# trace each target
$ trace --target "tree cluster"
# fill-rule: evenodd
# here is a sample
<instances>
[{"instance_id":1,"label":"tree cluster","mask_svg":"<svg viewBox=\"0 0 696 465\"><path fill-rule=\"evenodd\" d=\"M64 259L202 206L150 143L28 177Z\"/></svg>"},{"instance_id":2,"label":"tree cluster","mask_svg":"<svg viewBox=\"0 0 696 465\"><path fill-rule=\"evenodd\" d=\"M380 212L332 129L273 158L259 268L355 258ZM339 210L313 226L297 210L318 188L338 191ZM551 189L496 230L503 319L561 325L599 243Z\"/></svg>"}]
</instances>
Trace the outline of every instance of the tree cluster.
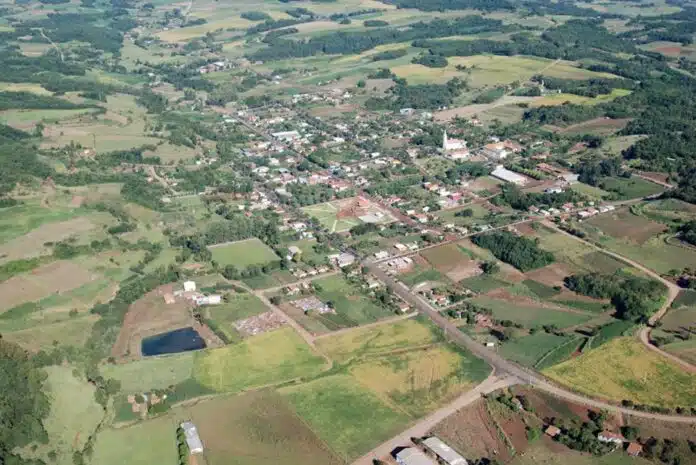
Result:
<instances>
[{"instance_id":1,"label":"tree cluster","mask_svg":"<svg viewBox=\"0 0 696 465\"><path fill-rule=\"evenodd\" d=\"M475 244L489 250L500 260L511 265L524 272L545 266L554 262L554 257L552 253L544 250L539 247L537 241L525 237L519 236L507 231L496 231L496 232L478 235L473 237L472 240Z\"/></svg>"}]
</instances>

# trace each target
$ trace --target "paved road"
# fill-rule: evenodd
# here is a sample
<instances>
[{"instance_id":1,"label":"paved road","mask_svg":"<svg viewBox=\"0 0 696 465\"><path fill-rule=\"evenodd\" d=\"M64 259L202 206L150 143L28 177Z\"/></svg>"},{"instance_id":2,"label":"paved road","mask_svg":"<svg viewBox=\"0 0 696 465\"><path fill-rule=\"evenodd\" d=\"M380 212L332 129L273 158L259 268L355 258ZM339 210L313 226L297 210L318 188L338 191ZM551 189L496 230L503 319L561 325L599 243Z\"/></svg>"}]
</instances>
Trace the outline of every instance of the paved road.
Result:
<instances>
[{"instance_id":1,"label":"paved road","mask_svg":"<svg viewBox=\"0 0 696 465\"><path fill-rule=\"evenodd\" d=\"M499 378L493 375L471 390L465 393L448 405L436 411L422 419L405 431L385 442L353 462L352 465L372 465L375 458L382 458L388 456L395 448L410 445L412 437L423 437L439 423L449 416L455 413L459 410L481 398L481 395L520 383L515 377Z\"/></svg>"},{"instance_id":2,"label":"paved road","mask_svg":"<svg viewBox=\"0 0 696 465\"><path fill-rule=\"evenodd\" d=\"M511 376L544 391L569 401L595 408L624 413L630 415L658 420L692 424L696 424L696 417L656 414L628 409L577 394L554 385L537 373L507 360L495 352L489 350L469 336L460 331L457 327L444 317L425 300L397 282L374 264L368 265L373 274L387 284L393 291L397 295L416 308L424 315L431 319L436 325L442 329L448 339L466 349L482 359L492 366L498 376Z\"/></svg>"},{"instance_id":3,"label":"paved road","mask_svg":"<svg viewBox=\"0 0 696 465\"><path fill-rule=\"evenodd\" d=\"M668 290L668 295L665 301L659 310L650 318L649 322L650 326L646 326L640 330L638 335L640 340L648 349L661 355L680 365L689 372L696 373L696 366L680 358L661 349L650 343L650 333L653 325L665 315L680 292L680 288L672 282L665 279L657 273L641 264L623 256L601 248L592 243L564 231L551 222L545 222L545 226L555 229L556 231L596 249L601 251L606 254L623 261L642 271L648 275L664 284Z\"/></svg>"}]
</instances>

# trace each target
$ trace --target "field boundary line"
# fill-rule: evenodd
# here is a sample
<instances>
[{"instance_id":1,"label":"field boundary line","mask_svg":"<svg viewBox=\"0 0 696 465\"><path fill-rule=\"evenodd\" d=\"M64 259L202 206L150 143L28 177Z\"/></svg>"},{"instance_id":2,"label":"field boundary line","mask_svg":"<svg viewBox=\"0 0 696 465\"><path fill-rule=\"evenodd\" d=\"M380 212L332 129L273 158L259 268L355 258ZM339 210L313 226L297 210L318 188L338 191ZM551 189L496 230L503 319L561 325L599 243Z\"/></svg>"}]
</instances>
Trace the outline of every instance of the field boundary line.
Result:
<instances>
[{"instance_id":1,"label":"field boundary line","mask_svg":"<svg viewBox=\"0 0 696 465\"><path fill-rule=\"evenodd\" d=\"M555 347L548 351L540 358L534 363L533 368L537 369L540 364L553 353L558 350L564 347L572 342L578 342L583 338L578 336L570 337L570 340Z\"/></svg>"}]
</instances>

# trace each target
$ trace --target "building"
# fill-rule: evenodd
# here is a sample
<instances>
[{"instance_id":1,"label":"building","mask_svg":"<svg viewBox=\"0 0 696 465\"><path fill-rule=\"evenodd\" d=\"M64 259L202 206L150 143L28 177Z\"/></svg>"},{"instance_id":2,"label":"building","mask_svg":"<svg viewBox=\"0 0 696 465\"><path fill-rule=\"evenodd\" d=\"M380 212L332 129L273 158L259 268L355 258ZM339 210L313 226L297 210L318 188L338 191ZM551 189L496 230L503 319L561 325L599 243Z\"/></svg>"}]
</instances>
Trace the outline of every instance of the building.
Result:
<instances>
[{"instance_id":1,"label":"building","mask_svg":"<svg viewBox=\"0 0 696 465\"><path fill-rule=\"evenodd\" d=\"M549 425L545 430L545 434L552 438L558 436L561 432L560 428L557 427L553 425Z\"/></svg>"},{"instance_id":2,"label":"building","mask_svg":"<svg viewBox=\"0 0 696 465\"><path fill-rule=\"evenodd\" d=\"M219 295L211 295L207 296L198 296L194 298L195 303L200 306L201 305L217 305L221 304L221 296Z\"/></svg>"},{"instance_id":3,"label":"building","mask_svg":"<svg viewBox=\"0 0 696 465\"><path fill-rule=\"evenodd\" d=\"M423 444L425 448L434 454L443 462L447 465L467 465L467 461L458 453L438 438L436 437L431 437L424 440Z\"/></svg>"},{"instance_id":4,"label":"building","mask_svg":"<svg viewBox=\"0 0 696 465\"><path fill-rule=\"evenodd\" d=\"M279 141L291 142L296 140L300 138L300 135L298 131L294 130L292 131L286 131L273 133L272 136L276 139L281 140Z\"/></svg>"},{"instance_id":5,"label":"building","mask_svg":"<svg viewBox=\"0 0 696 465\"><path fill-rule=\"evenodd\" d=\"M416 448L404 448L395 455L396 462L400 465L435 465L435 462L428 457L425 453L420 450Z\"/></svg>"},{"instance_id":6,"label":"building","mask_svg":"<svg viewBox=\"0 0 696 465\"><path fill-rule=\"evenodd\" d=\"M330 261L335 261L336 265L341 268L351 265L356 261L356 257L349 253L343 253L329 256Z\"/></svg>"},{"instance_id":7,"label":"building","mask_svg":"<svg viewBox=\"0 0 696 465\"><path fill-rule=\"evenodd\" d=\"M461 139L449 139L445 130L443 136L442 151L445 157L452 160L461 160L465 159L469 156L469 152L466 141Z\"/></svg>"},{"instance_id":8,"label":"building","mask_svg":"<svg viewBox=\"0 0 696 465\"><path fill-rule=\"evenodd\" d=\"M482 150L482 154L488 158L495 160L500 160L504 159L509 155L509 151L506 147L505 143L501 142L486 144Z\"/></svg>"},{"instance_id":9,"label":"building","mask_svg":"<svg viewBox=\"0 0 696 465\"><path fill-rule=\"evenodd\" d=\"M633 442L631 442L628 446L626 450L627 454L631 456L638 456L643 452L643 448L640 444Z\"/></svg>"},{"instance_id":10,"label":"building","mask_svg":"<svg viewBox=\"0 0 696 465\"><path fill-rule=\"evenodd\" d=\"M191 454L198 454L204 451L202 442L197 431L196 426L192 422L188 421L189 422L183 422L180 426L184 432L186 441Z\"/></svg>"},{"instance_id":11,"label":"building","mask_svg":"<svg viewBox=\"0 0 696 465\"><path fill-rule=\"evenodd\" d=\"M521 175L507 169L502 165L498 165L493 171L490 175L501 180L521 186L525 185L527 182L527 178Z\"/></svg>"},{"instance_id":12,"label":"building","mask_svg":"<svg viewBox=\"0 0 696 465\"><path fill-rule=\"evenodd\" d=\"M602 442L609 443L613 443L619 445L623 444L625 439L622 435L605 430L598 434L597 439Z\"/></svg>"},{"instance_id":13,"label":"building","mask_svg":"<svg viewBox=\"0 0 696 465\"><path fill-rule=\"evenodd\" d=\"M196 291L196 283L193 281L187 281L183 283L184 291L185 292L192 292Z\"/></svg>"}]
</instances>

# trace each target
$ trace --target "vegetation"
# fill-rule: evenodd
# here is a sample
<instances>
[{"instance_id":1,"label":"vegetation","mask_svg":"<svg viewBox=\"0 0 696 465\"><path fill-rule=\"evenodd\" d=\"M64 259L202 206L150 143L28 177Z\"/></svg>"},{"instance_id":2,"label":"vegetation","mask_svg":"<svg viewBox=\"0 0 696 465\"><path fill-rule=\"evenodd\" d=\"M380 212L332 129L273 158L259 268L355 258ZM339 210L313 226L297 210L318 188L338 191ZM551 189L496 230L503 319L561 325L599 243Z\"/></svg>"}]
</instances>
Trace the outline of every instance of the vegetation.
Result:
<instances>
[{"instance_id":1,"label":"vegetation","mask_svg":"<svg viewBox=\"0 0 696 465\"><path fill-rule=\"evenodd\" d=\"M471 239L476 245L488 249L499 259L512 265L522 271L527 271L545 266L553 262L554 258L553 254L540 248L536 241L504 231L485 234L475 236Z\"/></svg>"}]
</instances>

